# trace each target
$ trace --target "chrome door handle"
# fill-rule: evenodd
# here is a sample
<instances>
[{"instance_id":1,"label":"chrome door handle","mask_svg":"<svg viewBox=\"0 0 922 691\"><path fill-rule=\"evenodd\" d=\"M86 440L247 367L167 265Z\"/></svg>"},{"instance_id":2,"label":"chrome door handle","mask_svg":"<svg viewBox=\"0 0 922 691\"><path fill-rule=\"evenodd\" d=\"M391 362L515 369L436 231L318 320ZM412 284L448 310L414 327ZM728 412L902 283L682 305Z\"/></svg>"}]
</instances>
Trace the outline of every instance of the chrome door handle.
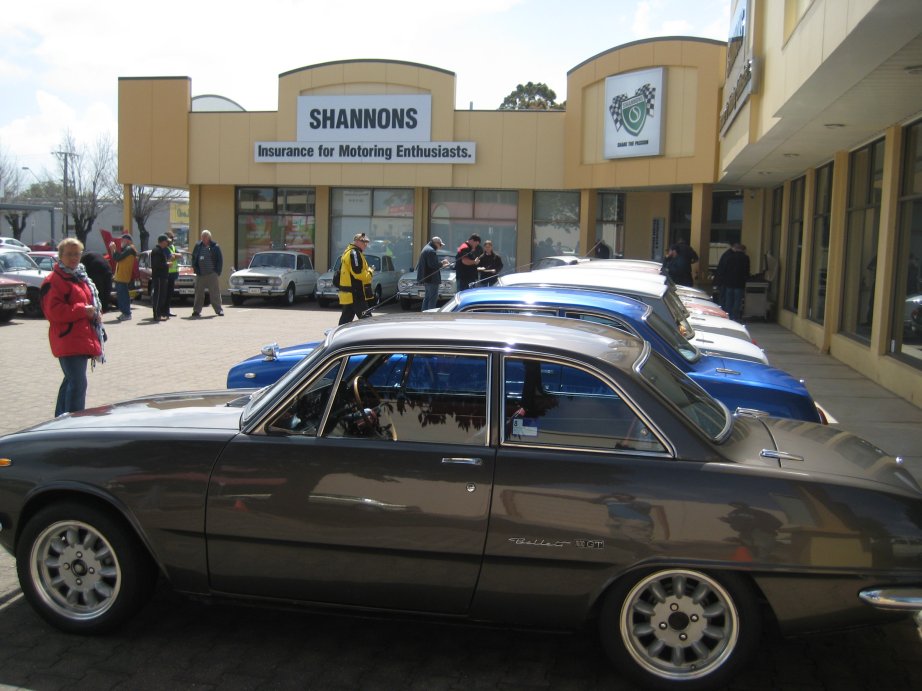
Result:
<instances>
[{"instance_id":1,"label":"chrome door handle","mask_svg":"<svg viewBox=\"0 0 922 691\"><path fill-rule=\"evenodd\" d=\"M466 457L444 457L441 461L442 464L452 464L465 465L482 466L482 458Z\"/></svg>"}]
</instances>

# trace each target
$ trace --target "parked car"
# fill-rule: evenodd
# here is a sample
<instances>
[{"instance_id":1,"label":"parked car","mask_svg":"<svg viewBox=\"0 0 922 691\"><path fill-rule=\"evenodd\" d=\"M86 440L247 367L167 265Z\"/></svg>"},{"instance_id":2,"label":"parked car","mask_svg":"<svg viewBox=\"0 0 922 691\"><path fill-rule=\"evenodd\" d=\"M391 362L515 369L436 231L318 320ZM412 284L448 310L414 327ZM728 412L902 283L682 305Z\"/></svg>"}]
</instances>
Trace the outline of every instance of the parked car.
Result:
<instances>
[{"instance_id":1,"label":"parked car","mask_svg":"<svg viewBox=\"0 0 922 691\"><path fill-rule=\"evenodd\" d=\"M317 282L317 274L309 256L300 252L279 250L260 252L253 255L248 268L233 272L228 280L232 303L236 306L242 305L246 299L256 297L268 299L277 299L281 304L291 306L299 296L310 299L314 296Z\"/></svg>"},{"instance_id":2,"label":"parked car","mask_svg":"<svg viewBox=\"0 0 922 691\"><path fill-rule=\"evenodd\" d=\"M195 275L192 266L190 253L183 251L179 251L179 271L175 282L173 298L182 304L195 294ZM152 293L150 249L141 253L138 258L140 295L150 299ZM210 296L206 295L206 299Z\"/></svg>"},{"instance_id":3,"label":"parked car","mask_svg":"<svg viewBox=\"0 0 922 691\"><path fill-rule=\"evenodd\" d=\"M0 323L5 323L10 321L20 309L24 308L28 304L27 291L27 286L23 281L12 278L8 278L4 276L0 276Z\"/></svg>"},{"instance_id":4,"label":"parked car","mask_svg":"<svg viewBox=\"0 0 922 691\"><path fill-rule=\"evenodd\" d=\"M696 331L691 325L686 311L675 293L665 281L656 281L656 277L597 271L581 270L579 265L502 275L497 282L498 285L542 285L597 290L628 296L650 305L660 317L677 328L681 334L706 354L715 354L730 358L746 360L768 364L768 359L763 350L750 341L714 332Z\"/></svg>"},{"instance_id":5,"label":"parked car","mask_svg":"<svg viewBox=\"0 0 922 691\"><path fill-rule=\"evenodd\" d=\"M417 280L417 270L413 269L401 277L398 282L398 299L403 310L412 310L422 303L425 294L424 285ZM448 267L441 269L440 274L441 279L438 300L439 304L453 297L457 291L456 273L454 268L455 254L449 250L439 248L437 255L439 260L448 259L450 263Z\"/></svg>"},{"instance_id":6,"label":"parked car","mask_svg":"<svg viewBox=\"0 0 922 691\"><path fill-rule=\"evenodd\" d=\"M57 251L45 250L29 250L28 254L40 269L44 271L51 271L58 260L59 255Z\"/></svg>"},{"instance_id":7,"label":"parked car","mask_svg":"<svg viewBox=\"0 0 922 691\"><path fill-rule=\"evenodd\" d=\"M42 317L43 313L41 305L40 288L48 272L40 269L26 252L7 245L0 245L0 276L24 282L27 286L27 297L29 301L23 308L24 314L29 317Z\"/></svg>"},{"instance_id":8,"label":"parked car","mask_svg":"<svg viewBox=\"0 0 922 691\"><path fill-rule=\"evenodd\" d=\"M17 239L12 237L0 236L0 247L16 249L22 251L28 251L29 247Z\"/></svg>"},{"instance_id":9,"label":"parked car","mask_svg":"<svg viewBox=\"0 0 922 691\"><path fill-rule=\"evenodd\" d=\"M589 262L591 259L588 257L583 257L571 254L567 255L564 255L544 257L535 261L530 267L531 270L537 270L559 266L569 265Z\"/></svg>"},{"instance_id":10,"label":"parked car","mask_svg":"<svg viewBox=\"0 0 922 691\"><path fill-rule=\"evenodd\" d=\"M160 574L179 593L376 613L403 612L524 627L569 628L595 623L605 651L623 675L643 687L698 689L724 686L757 655L764 620L790 635L914 616L922 631L922 567L915 552L894 548L892 541L922 539L922 489L897 458L846 432L805 422L741 414L735 416L635 336L599 324L554 318L428 313L366 320L336 328L311 356L266 390L159 394L62 416L0 439L0 543L14 557L24 598L46 621L65 631L89 635L112 630L129 621L147 600Z\"/></svg>"},{"instance_id":11,"label":"parked car","mask_svg":"<svg viewBox=\"0 0 922 691\"><path fill-rule=\"evenodd\" d=\"M366 252L365 257L370 267L374 269L372 280L372 287L376 300L376 304L380 304L384 301L392 299L397 293L397 285L401 273L395 270L392 256L384 254L375 254ZM333 304L338 305L338 287L333 285L333 268L319 276L315 296L319 306L324 307Z\"/></svg>"},{"instance_id":12,"label":"parked car","mask_svg":"<svg viewBox=\"0 0 922 691\"><path fill-rule=\"evenodd\" d=\"M533 286L508 286L462 291L440 309L444 312L464 312L518 314L534 314L576 319L613 326L649 342L653 348L731 410L744 409L756 410L772 416L805 420L811 422L825 422L824 415L817 406L804 383L781 370L761 363L703 354L674 327L657 315L649 305L629 297L599 291Z\"/></svg>"}]
</instances>

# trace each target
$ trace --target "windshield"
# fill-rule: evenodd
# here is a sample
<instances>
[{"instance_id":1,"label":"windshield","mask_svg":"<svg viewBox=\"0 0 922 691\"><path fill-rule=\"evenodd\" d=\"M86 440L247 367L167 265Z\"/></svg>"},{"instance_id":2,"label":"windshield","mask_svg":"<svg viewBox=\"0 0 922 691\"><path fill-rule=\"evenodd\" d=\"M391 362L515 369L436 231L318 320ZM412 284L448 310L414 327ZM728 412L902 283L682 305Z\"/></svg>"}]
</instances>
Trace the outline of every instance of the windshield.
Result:
<instances>
[{"instance_id":1,"label":"windshield","mask_svg":"<svg viewBox=\"0 0 922 691\"><path fill-rule=\"evenodd\" d=\"M680 331L666 322L664 319L654 312L651 312L645 319L649 326L672 347L681 354L684 359L691 363L697 362L700 358L700 353L696 347L683 337Z\"/></svg>"},{"instance_id":2,"label":"windshield","mask_svg":"<svg viewBox=\"0 0 922 691\"><path fill-rule=\"evenodd\" d=\"M689 314L685 307L674 290L667 290L663 296L663 300L668 310L673 317L681 335L689 340L694 337L694 331L687 319Z\"/></svg>"},{"instance_id":3,"label":"windshield","mask_svg":"<svg viewBox=\"0 0 922 691\"><path fill-rule=\"evenodd\" d=\"M264 267L273 268L283 268L290 269L294 268L296 258L292 255L277 253L260 253L253 256L250 264L250 268L260 268Z\"/></svg>"},{"instance_id":4,"label":"windshield","mask_svg":"<svg viewBox=\"0 0 922 691\"><path fill-rule=\"evenodd\" d=\"M377 272L381 270L381 257L376 255L367 255L366 253L365 257L368 264L373 270Z\"/></svg>"},{"instance_id":5,"label":"windshield","mask_svg":"<svg viewBox=\"0 0 922 691\"><path fill-rule=\"evenodd\" d=\"M20 251L0 253L0 266L5 271L30 270L35 270L38 268L34 261L25 253Z\"/></svg>"},{"instance_id":6,"label":"windshield","mask_svg":"<svg viewBox=\"0 0 922 691\"><path fill-rule=\"evenodd\" d=\"M699 386L655 352L651 351L649 357L638 366L637 370L640 375L656 392L667 400L679 413L704 434L714 441L722 441L730 431L732 418L724 405L713 398Z\"/></svg>"}]
</instances>

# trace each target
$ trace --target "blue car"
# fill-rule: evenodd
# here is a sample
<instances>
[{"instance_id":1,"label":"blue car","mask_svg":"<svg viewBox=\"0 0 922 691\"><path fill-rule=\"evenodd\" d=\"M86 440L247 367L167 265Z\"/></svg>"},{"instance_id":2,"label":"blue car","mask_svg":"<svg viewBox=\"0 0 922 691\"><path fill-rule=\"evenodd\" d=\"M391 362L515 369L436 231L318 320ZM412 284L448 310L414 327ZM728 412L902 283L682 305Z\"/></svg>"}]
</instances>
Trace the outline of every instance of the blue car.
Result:
<instances>
[{"instance_id":1,"label":"blue car","mask_svg":"<svg viewBox=\"0 0 922 691\"><path fill-rule=\"evenodd\" d=\"M455 312L502 312L567 317L613 326L650 342L654 351L658 352L731 410L744 409L761 411L773 416L816 422L827 422L804 384L783 371L765 364L703 354L648 305L632 298L607 292L539 286L502 286L463 291L443 306L440 311Z\"/></svg>"},{"instance_id":2,"label":"blue car","mask_svg":"<svg viewBox=\"0 0 922 691\"><path fill-rule=\"evenodd\" d=\"M574 318L613 326L650 342L653 349L665 357L731 410L742 409L762 411L772 416L819 422L826 422L803 383L780 370L763 364L702 354L647 305L631 298L604 292L547 287L511 286L463 291L442 307L442 311L467 311L525 313ZM228 388L260 387L273 383L319 345L318 341L280 349L274 344L263 348L262 353L235 365L228 373Z\"/></svg>"}]
</instances>

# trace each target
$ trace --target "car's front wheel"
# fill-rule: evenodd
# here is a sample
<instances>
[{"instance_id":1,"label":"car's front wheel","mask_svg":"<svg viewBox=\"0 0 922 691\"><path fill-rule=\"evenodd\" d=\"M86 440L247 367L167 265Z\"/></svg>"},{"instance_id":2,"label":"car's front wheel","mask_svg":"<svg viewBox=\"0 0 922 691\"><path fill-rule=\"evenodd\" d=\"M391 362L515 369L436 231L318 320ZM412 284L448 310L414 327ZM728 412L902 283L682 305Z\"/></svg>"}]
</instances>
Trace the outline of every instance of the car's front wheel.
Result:
<instances>
[{"instance_id":1,"label":"car's front wheel","mask_svg":"<svg viewBox=\"0 0 922 691\"><path fill-rule=\"evenodd\" d=\"M18 577L24 594L34 609L51 624L62 630L73 633L102 633L118 627L139 610L148 599L156 579L156 570L152 560L135 535L117 518L91 505L70 501L61 501L39 511L24 527L16 552Z\"/></svg>"},{"instance_id":2,"label":"car's front wheel","mask_svg":"<svg viewBox=\"0 0 922 691\"><path fill-rule=\"evenodd\" d=\"M288 306L292 306L295 302L296 296L295 287L293 283L289 283L286 290L284 294L280 299L283 305Z\"/></svg>"},{"instance_id":3,"label":"car's front wheel","mask_svg":"<svg viewBox=\"0 0 922 691\"><path fill-rule=\"evenodd\" d=\"M241 295L235 294L231 294L231 301L234 306L241 306L244 302L245 298Z\"/></svg>"},{"instance_id":4,"label":"car's front wheel","mask_svg":"<svg viewBox=\"0 0 922 691\"><path fill-rule=\"evenodd\" d=\"M41 318L44 316L41 304L41 296L38 288L29 288L27 292L27 297L30 301L23 309L25 316L35 318Z\"/></svg>"},{"instance_id":5,"label":"car's front wheel","mask_svg":"<svg viewBox=\"0 0 922 691\"><path fill-rule=\"evenodd\" d=\"M604 600L599 623L602 642L608 655L616 666L645 688L695 690L722 686L740 671L756 650L761 629L761 616L753 589L745 580L732 574L713 575L692 569L672 568L625 577L615 584Z\"/></svg>"},{"instance_id":6,"label":"car's front wheel","mask_svg":"<svg viewBox=\"0 0 922 691\"><path fill-rule=\"evenodd\" d=\"M407 311L411 310L413 308L413 304L411 300L400 298L400 305L402 310Z\"/></svg>"}]
</instances>

